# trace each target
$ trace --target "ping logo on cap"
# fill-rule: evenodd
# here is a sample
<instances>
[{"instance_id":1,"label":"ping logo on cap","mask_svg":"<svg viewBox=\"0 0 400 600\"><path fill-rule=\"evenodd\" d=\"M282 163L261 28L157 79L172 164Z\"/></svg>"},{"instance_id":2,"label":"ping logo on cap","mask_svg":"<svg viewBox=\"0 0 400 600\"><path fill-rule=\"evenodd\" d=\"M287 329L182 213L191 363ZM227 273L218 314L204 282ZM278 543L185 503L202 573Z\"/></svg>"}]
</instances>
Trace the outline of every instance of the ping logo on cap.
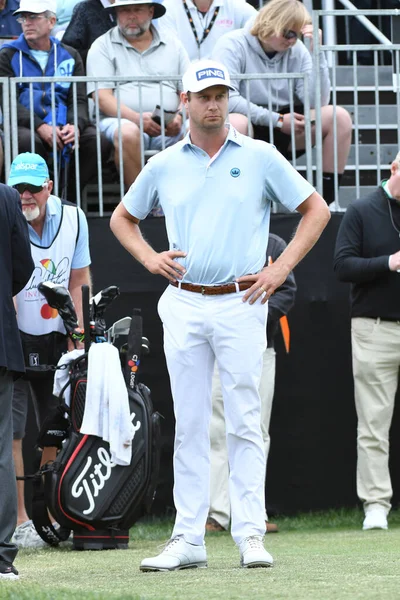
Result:
<instances>
[{"instance_id":1,"label":"ping logo on cap","mask_svg":"<svg viewBox=\"0 0 400 600\"><path fill-rule=\"evenodd\" d=\"M225 76L224 72L220 69L212 68L207 68L209 69L204 69L196 72L196 79L199 81L210 78L218 78L224 80L225 80Z\"/></svg>"}]
</instances>

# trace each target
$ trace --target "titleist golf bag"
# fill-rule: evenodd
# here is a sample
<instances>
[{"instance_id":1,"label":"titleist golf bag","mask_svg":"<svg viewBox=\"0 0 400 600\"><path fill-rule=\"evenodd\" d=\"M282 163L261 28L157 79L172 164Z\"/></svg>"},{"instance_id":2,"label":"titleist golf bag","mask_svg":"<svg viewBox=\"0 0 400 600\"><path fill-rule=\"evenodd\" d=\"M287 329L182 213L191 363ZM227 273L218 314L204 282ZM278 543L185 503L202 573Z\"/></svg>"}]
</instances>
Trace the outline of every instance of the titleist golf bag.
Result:
<instances>
[{"instance_id":1,"label":"titleist golf bag","mask_svg":"<svg viewBox=\"0 0 400 600\"><path fill-rule=\"evenodd\" d=\"M120 292L114 287L103 291L92 299L89 316L84 308L89 306L88 289L83 290L84 321L84 332L90 331L90 336L78 329L76 319L69 323L63 320L72 339L85 339L85 353L68 365L69 370L70 406L68 410L67 429L60 424L65 417L65 406L60 397L59 421L50 420L41 430L39 441L40 446L54 445L54 435L64 437L63 428L68 430L55 461L44 466L34 482L33 513L33 522L40 536L51 545L57 545L73 532L73 548L80 549L128 548L129 528L149 510L154 496L158 473L160 437L160 415L153 411L149 388L137 381L142 351L147 349L148 340L142 337L142 319L139 309L134 309L132 319L127 317L116 323L106 333L103 315L105 306ZM116 343L118 337L127 340L119 349L121 364L128 392L130 414L134 430L131 462L127 467L112 463L109 444L98 436L84 434L80 431L85 409L88 366L88 356L90 341ZM49 304L63 313L64 301L54 297L54 287L45 289L46 283L40 290L46 297ZM59 524L61 529L53 527L48 517L47 508Z\"/></svg>"}]
</instances>

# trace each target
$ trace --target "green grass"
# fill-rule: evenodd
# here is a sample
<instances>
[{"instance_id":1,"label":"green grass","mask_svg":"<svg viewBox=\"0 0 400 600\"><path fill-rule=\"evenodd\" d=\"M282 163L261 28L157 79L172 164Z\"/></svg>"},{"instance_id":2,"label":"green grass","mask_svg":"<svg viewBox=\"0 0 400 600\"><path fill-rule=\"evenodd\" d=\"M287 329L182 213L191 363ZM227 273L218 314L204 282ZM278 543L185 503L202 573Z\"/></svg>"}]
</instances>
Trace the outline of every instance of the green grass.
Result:
<instances>
[{"instance_id":1,"label":"green grass","mask_svg":"<svg viewBox=\"0 0 400 600\"><path fill-rule=\"evenodd\" d=\"M111 599L128 600L226 600L264 600L396 600L400 599L400 511L393 511L390 516L388 531L361 531L362 513L357 510L342 510L273 519L279 524L280 533L267 536L266 547L274 556L275 564L272 569L240 569L238 551L228 533L207 535L208 568L165 573L139 573L140 559L159 553L159 546L169 537L172 521L154 519L140 523L132 529L130 547L127 551L74 552L69 549L20 550L16 562L22 578L16 582L0 582L0 600L69 600L73 599L102 600Z\"/></svg>"}]
</instances>

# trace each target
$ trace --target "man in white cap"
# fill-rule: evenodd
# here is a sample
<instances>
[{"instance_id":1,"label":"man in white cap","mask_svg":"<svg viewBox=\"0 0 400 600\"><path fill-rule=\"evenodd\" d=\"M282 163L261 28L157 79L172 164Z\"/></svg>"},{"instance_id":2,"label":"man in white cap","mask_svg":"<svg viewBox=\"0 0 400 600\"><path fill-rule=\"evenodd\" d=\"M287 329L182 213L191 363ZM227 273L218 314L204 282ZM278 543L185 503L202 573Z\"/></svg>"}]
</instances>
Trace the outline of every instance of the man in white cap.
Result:
<instances>
[{"instance_id":1,"label":"man in white cap","mask_svg":"<svg viewBox=\"0 0 400 600\"><path fill-rule=\"evenodd\" d=\"M73 84L62 80L68 76L84 76L85 72L79 53L74 49L64 45L51 35L56 22L56 0L21 0L19 9L13 13L22 27L22 33L18 39L5 43L0 50L0 77L56 77L54 87L49 83L19 83L17 87L18 101L18 146L20 152L32 151L31 144L31 113L33 113L34 143L34 151L49 162L53 148L53 132L55 132L58 159L64 165L74 160L73 147L78 141L80 169L80 180L81 188L97 177L97 144L95 127L89 123L86 87L84 83L76 83L76 98L77 114L75 115ZM74 200L76 187L75 169L69 170L68 200ZM105 156L108 145L105 138L102 142L102 152ZM55 111L53 111L53 99L52 88L54 92Z\"/></svg>"},{"instance_id":2,"label":"man in white cap","mask_svg":"<svg viewBox=\"0 0 400 600\"><path fill-rule=\"evenodd\" d=\"M207 60L193 63L183 76L182 102L189 114L190 132L181 143L151 158L112 216L111 228L124 247L152 273L163 275L170 283L159 302L158 309L164 328L164 346L171 383L176 421L174 460L174 498L177 514L171 539L161 554L141 561L141 571L161 571L208 566L204 536L210 497L210 443L209 434L212 376L216 359L223 393L230 474L231 532L240 552L240 564L244 567L270 567L274 561L262 544L265 531L264 504L265 456L260 424L260 398L258 389L266 340L267 300L316 242L330 217L329 210L322 198L306 180L302 178L272 145L243 136L226 124L231 76L222 64ZM272 201L282 202L290 211L297 210L303 217L292 240L276 262L264 269ZM165 214L170 250L158 253L142 238L138 224L156 204L160 204Z\"/></svg>"},{"instance_id":3,"label":"man in white cap","mask_svg":"<svg viewBox=\"0 0 400 600\"><path fill-rule=\"evenodd\" d=\"M160 34L152 24L152 19L158 19L164 15L166 9L159 0L118 0L105 10L115 10L118 24L96 40L90 49L87 58L87 75L93 79L88 85L88 90L96 103L97 99L101 113L100 129L114 145L116 168L120 169L120 141L122 145L124 182L127 187L135 180L142 167L141 156L141 142L145 150L160 150L174 144L183 137L182 114L178 112L180 85L180 81L165 81L161 83L150 81L139 83L134 81L120 84L119 88L120 110L120 120L118 116L118 90L114 80L115 76L138 76L155 75L157 78L174 74L181 75L189 65L189 58L182 44L175 36ZM161 130L161 114L154 114L157 105L164 111L165 121L165 130ZM110 76L110 82L96 82L96 78ZM139 126L142 120L143 137Z\"/></svg>"}]
</instances>

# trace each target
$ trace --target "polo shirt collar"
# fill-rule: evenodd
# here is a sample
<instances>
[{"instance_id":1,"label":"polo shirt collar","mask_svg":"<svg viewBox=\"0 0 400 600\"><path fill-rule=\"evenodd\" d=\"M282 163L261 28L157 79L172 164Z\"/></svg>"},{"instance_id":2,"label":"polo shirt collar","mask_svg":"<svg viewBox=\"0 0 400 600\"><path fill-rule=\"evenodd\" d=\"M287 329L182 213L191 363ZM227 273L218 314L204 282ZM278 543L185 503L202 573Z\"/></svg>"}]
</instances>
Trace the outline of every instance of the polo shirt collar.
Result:
<instances>
[{"instance_id":1,"label":"polo shirt collar","mask_svg":"<svg viewBox=\"0 0 400 600\"><path fill-rule=\"evenodd\" d=\"M239 146L242 146L241 134L232 126L228 124L228 134L224 143L224 147L229 141ZM190 130L186 135L182 141L182 147L188 146L192 146L193 145L190 138Z\"/></svg>"}]
</instances>

